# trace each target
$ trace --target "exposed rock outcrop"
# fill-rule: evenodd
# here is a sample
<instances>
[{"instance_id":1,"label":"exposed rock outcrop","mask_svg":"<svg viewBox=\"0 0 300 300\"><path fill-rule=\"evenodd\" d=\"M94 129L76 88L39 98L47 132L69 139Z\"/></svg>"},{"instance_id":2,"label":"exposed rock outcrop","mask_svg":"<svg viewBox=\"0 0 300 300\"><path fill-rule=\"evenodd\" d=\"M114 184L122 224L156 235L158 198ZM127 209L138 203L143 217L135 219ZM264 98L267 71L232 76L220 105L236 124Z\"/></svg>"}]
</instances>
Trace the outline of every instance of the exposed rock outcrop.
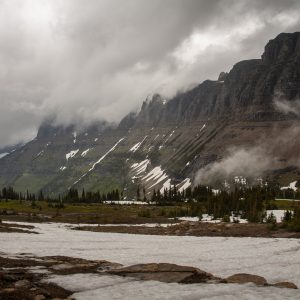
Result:
<instances>
[{"instance_id":1,"label":"exposed rock outcrop","mask_svg":"<svg viewBox=\"0 0 300 300\"><path fill-rule=\"evenodd\" d=\"M108 273L121 276L137 278L141 280L155 280L168 283L174 282L181 283L199 283L206 282L219 279L210 274L197 268L175 265L176 264L160 263L159 264L153 263L148 264L140 264L118 269L113 270L109 270Z\"/></svg>"},{"instance_id":2,"label":"exposed rock outcrop","mask_svg":"<svg viewBox=\"0 0 300 300\"><path fill-rule=\"evenodd\" d=\"M238 273L240 274L235 274L226 278L224 281L224 282L229 283L236 283L240 284L249 283L253 283L257 285L262 286L267 285L267 281L264 277L256 275L244 273Z\"/></svg>"}]
</instances>

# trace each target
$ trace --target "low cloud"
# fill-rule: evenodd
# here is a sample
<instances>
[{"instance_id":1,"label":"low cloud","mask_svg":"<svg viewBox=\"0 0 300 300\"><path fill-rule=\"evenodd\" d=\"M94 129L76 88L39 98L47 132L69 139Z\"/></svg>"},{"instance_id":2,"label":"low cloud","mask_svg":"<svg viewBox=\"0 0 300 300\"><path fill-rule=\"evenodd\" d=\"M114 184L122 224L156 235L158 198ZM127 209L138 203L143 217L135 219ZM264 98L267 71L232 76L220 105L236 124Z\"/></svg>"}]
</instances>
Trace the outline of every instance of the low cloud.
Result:
<instances>
[{"instance_id":1,"label":"low cloud","mask_svg":"<svg viewBox=\"0 0 300 300\"><path fill-rule=\"evenodd\" d=\"M291 101L290 101L287 100L278 98L274 100L275 108L279 111L285 114L293 114L299 117L300 115L300 99L298 99Z\"/></svg>"},{"instance_id":2,"label":"low cloud","mask_svg":"<svg viewBox=\"0 0 300 300\"><path fill-rule=\"evenodd\" d=\"M286 129L278 128L274 128L273 133L268 137L260 139L252 146L231 147L226 150L224 157L220 160L206 166L198 171L195 177L195 184L212 184L229 179L233 179L234 176L243 176L252 179L266 175L269 171L292 166L300 167L300 156L299 152L300 142L298 138L300 133L300 126L292 126Z\"/></svg>"},{"instance_id":3,"label":"low cloud","mask_svg":"<svg viewBox=\"0 0 300 300\"><path fill-rule=\"evenodd\" d=\"M267 41L283 31L290 32L299 29L300 21L300 2L296 0L281 1L277 0L244 0L240 1L226 0L207 1L189 0L142 1L138 0L89 0L88 2L79 0L10 0L0 2L0 97L1 101L0 120L0 146L32 138L41 122L50 115L54 116L57 124L67 125L71 123L88 124L97 120L117 122L127 113L138 108L147 95L157 92L171 98L178 90L183 90L206 79L216 79L220 71L226 71L239 60L259 57Z\"/></svg>"}]
</instances>

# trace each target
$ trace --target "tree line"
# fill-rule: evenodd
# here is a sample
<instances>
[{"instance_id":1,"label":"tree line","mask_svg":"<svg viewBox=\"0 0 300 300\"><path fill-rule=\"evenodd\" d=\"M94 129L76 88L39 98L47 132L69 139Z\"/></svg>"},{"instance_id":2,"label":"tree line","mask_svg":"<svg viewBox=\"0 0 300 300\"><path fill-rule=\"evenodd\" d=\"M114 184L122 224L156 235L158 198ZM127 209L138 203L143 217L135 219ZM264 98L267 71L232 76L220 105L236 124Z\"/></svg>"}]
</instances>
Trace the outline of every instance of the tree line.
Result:
<instances>
[{"instance_id":1,"label":"tree line","mask_svg":"<svg viewBox=\"0 0 300 300\"><path fill-rule=\"evenodd\" d=\"M86 192L84 188L80 193L77 189L69 189L66 193L62 195L60 194L56 197L45 196L42 190L38 194L30 193L27 189L26 193L16 192L13 187L4 187L0 192L0 200L18 200L37 201L60 202L72 203L83 202L90 203L108 201L112 200L117 201L121 199L120 194L118 189L115 189L109 192L105 193L100 193L99 191L93 192L90 191Z\"/></svg>"}]
</instances>

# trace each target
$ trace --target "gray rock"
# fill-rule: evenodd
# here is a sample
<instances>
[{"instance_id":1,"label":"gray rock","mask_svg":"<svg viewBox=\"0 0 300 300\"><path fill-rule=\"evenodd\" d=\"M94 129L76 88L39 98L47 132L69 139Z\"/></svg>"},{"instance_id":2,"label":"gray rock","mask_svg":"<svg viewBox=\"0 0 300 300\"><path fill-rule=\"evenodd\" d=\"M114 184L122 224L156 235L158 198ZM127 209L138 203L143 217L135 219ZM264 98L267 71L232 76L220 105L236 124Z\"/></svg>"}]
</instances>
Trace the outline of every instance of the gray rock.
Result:
<instances>
[{"instance_id":1,"label":"gray rock","mask_svg":"<svg viewBox=\"0 0 300 300\"><path fill-rule=\"evenodd\" d=\"M249 283L253 283L260 286L263 286L268 284L266 279L264 277L256 275L244 273L238 273L240 274L235 274L226 278L224 281L224 282L231 283L236 283L240 284Z\"/></svg>"},{"instance_id":2,"label":"gray rock","mask_svg":"<svg viewBox=\"0 0 300 300\"><path fill-rule=\"evenodd\" d=\"M293 283L291 282L277 282L279 283L275 283L273 286L281 288L297 289L299 288Z\"/></svg>"},{"instance_id":3,"label":"gray rock","mask_svg":"<svg viewBox=\"0 0 300 300\"><path fill-rule=\"evenodd\" d=\"M196 283L205 282L213 280L217 280L218 279L211 274L196 268L184 266L180 266L175 264L161 263L151 263L147 264L140 264L118 269L106 271L108 273L121 276L129 277L133 277L137 278L141 280L155 280L168 283L174 282L181 283Z\"/></svg>"}]
</instances>

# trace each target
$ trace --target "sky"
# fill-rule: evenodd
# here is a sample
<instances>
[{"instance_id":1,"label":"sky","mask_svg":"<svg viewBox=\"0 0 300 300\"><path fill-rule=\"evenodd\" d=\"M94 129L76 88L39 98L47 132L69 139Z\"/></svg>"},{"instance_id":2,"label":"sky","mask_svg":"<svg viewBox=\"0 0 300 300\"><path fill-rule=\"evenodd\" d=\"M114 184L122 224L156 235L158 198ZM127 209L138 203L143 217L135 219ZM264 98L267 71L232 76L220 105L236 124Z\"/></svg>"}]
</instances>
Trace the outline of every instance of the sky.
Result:
<instances>
[{"instance_id":1,"label":"sky","mask_svg":"<svg viewBox=\"0 0 300 300\"><path fill-rule=\"evenodd\" d=\"M58 125L76 124L81 127L98 120L117 122L129 112L138 110L143 100L150 94L159 93L168 98L207 79L217 80L220 71L229 71L235 63L241 60L261 57L266 42L282 32L300 31L300 1L296 0L153 0L20 0L0 0L0 147L34 138L39 126L44 119L52 117Z\"/></svg>"}]
</instances>

